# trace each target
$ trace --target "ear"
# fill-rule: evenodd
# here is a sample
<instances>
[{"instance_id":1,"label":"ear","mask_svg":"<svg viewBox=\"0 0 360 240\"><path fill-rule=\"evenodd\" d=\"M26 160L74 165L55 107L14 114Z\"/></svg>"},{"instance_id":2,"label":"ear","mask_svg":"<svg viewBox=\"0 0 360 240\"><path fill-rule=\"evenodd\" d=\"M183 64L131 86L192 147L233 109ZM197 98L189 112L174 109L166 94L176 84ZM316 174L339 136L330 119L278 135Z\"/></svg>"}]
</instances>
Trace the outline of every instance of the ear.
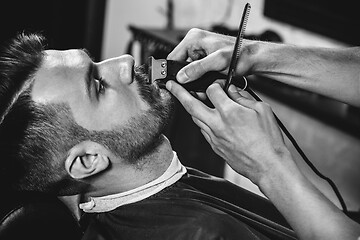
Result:
<instances>
[{"instance_id":1,"label":"ear","mask_svg":"<svg viewBox=\"0 0 360 240\"><path fill-rule=\"evenodd\" d=\"M100 144L90 141L84 141L72 147L65 161L65 167L68 173L75 179L83 179L92 176L105 170L110 166L110 161L108 156L108 152L106 148Z\"/></svg>"}]
</instances>

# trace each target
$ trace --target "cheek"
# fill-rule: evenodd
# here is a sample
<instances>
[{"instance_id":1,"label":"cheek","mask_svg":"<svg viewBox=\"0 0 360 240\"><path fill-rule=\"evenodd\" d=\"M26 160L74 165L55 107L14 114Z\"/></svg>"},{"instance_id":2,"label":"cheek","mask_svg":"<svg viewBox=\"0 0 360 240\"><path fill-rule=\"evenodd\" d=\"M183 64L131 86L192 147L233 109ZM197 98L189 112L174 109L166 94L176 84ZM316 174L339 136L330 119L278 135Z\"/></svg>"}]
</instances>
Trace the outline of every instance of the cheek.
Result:
<instances>
[{"instance_id":1,"label":"cheek","mask_svg":"<svg viewBox=\"0 0 360 240\"><path fill-rule=\"evenodd\" d=\"M127 107L125 108L120 107L114 104L109 104L101 106L86 108L84 107L73 113L76 123L85 128L89 130L99 131L104 130L109 130L115 125L120 125L126 122L133 114Z\"/></svg>"},{"instance_id":2,"label":"cheek","mask_svg":"<svg viewBox=\"0 0 360 240\"><path fill-rule=\"evenodd\" d=\"M98 119L103 128L107 126L109 127L127 122L130 118L135 117L142 113L144 111L148 110L149 106L137 95L129 94L129 90L127 93L119 94L109 94L103 98L97 108L96 113Z\"/></svg>"},{"instance_id":3,"label":"cheek","mask_svg":"<svg viewBox=\"0 0 360 240\"><path fill-rule=\"evenodd\" d=\"M108 110L106 111L112 112L112 111L116 112L119 110L127 115L135 114L141 111L146 110L149 108L145 101L144 101L135 89L129 88L122 88L121 90L115 91L114 91L110 89L109 90L100 103L100 105L104 108Z\"/></svg>"},{"instance_id":4,"label":"cheek","mask_svg":"<svg viewBox=\"0 0 360 240\"><path fill-rule=\"evenodd\" d=\"M83 101L74 101L72 109L75 120L79 125L89 130L109 130L116 126L126 123L130 118L135 117L141 114L150 108L147 103L143 101L139 95L131 91L131 89L126 89L114 91L114 90L109 89L104 95L100 96L99 101L94 102L87 105L80 103Z\"/></svg>"}]
</instances>

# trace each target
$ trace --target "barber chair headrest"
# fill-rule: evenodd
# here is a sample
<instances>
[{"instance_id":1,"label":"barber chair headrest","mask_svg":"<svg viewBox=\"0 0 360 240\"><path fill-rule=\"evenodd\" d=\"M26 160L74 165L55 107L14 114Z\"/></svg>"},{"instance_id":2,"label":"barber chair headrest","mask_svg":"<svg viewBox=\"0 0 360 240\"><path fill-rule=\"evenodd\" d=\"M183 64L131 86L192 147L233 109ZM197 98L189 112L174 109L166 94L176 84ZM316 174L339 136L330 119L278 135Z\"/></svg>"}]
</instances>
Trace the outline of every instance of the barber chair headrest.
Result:
<instances>
[{"instance_id":1,"label":"barber chair headrest","mask_svg":"<svg viewBox=\"0 0 360 240\"><path fill-rule=\"evenodd\" d=\"M50 196L38 193L11 193L2 193L0 201L0 239L3 240L34 239L41 240L49 239L56 240L60 239L75 240L79 240L82 236L82 232L77 220L64 203L54 196Z\"/></svg>"}]
</instances>

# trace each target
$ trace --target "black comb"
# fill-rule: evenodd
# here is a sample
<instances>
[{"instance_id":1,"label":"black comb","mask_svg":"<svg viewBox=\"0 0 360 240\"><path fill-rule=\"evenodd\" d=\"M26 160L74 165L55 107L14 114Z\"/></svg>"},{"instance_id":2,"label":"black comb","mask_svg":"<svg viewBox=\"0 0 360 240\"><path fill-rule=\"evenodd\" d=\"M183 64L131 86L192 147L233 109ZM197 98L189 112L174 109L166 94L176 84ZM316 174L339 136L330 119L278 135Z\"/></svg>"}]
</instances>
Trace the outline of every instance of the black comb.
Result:
<instances>
[{"instance_id":1,"label":"black comb","mask_svg":"<svg viewBox=\"0 0 360 240\"><path fill-rule=\"evenodd\" d=\"M235 43L233 52L229 68L229 70L224 88L225 92L227 92L230 85L235 74L236 67L240 56L240 51L245 32L246 26L248 19L251 7L249 3L247 3L244 8L244 9L237 36ZM247 85L246 83L245 86Z\"/></svg>"}]
</instances>

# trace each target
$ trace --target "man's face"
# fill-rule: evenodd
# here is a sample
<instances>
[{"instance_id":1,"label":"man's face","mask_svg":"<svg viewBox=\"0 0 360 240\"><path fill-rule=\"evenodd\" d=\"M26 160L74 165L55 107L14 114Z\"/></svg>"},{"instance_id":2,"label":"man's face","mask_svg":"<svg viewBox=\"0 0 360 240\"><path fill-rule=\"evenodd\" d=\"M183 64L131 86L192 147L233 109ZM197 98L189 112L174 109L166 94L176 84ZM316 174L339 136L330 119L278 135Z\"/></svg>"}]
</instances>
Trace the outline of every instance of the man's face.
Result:
<instances>
[{"instance_id":1,"label":"man's face","mask_svg":"<svg viewBox=\"0 0 360 240\"><path fill-rule=\"evenodd\" d=\"M152 85L147 85L142 77L143 74L134 73L134 60L130 55L125 55L100 62L95 64L83 50L72 50L62 51L48 50L41 68L36 72L34 85L32 91L32 97L35 102L44 103L67 103L77 124L88 130L101 132L114 131L121 133L117 141L129 148L140 148L151 143L167 121L171 99L170 95L167 91L159 89ZM129 156L118 153L122 158ZM126 152L121 147L117 151Z\"/></svg>"}]
</instances>

